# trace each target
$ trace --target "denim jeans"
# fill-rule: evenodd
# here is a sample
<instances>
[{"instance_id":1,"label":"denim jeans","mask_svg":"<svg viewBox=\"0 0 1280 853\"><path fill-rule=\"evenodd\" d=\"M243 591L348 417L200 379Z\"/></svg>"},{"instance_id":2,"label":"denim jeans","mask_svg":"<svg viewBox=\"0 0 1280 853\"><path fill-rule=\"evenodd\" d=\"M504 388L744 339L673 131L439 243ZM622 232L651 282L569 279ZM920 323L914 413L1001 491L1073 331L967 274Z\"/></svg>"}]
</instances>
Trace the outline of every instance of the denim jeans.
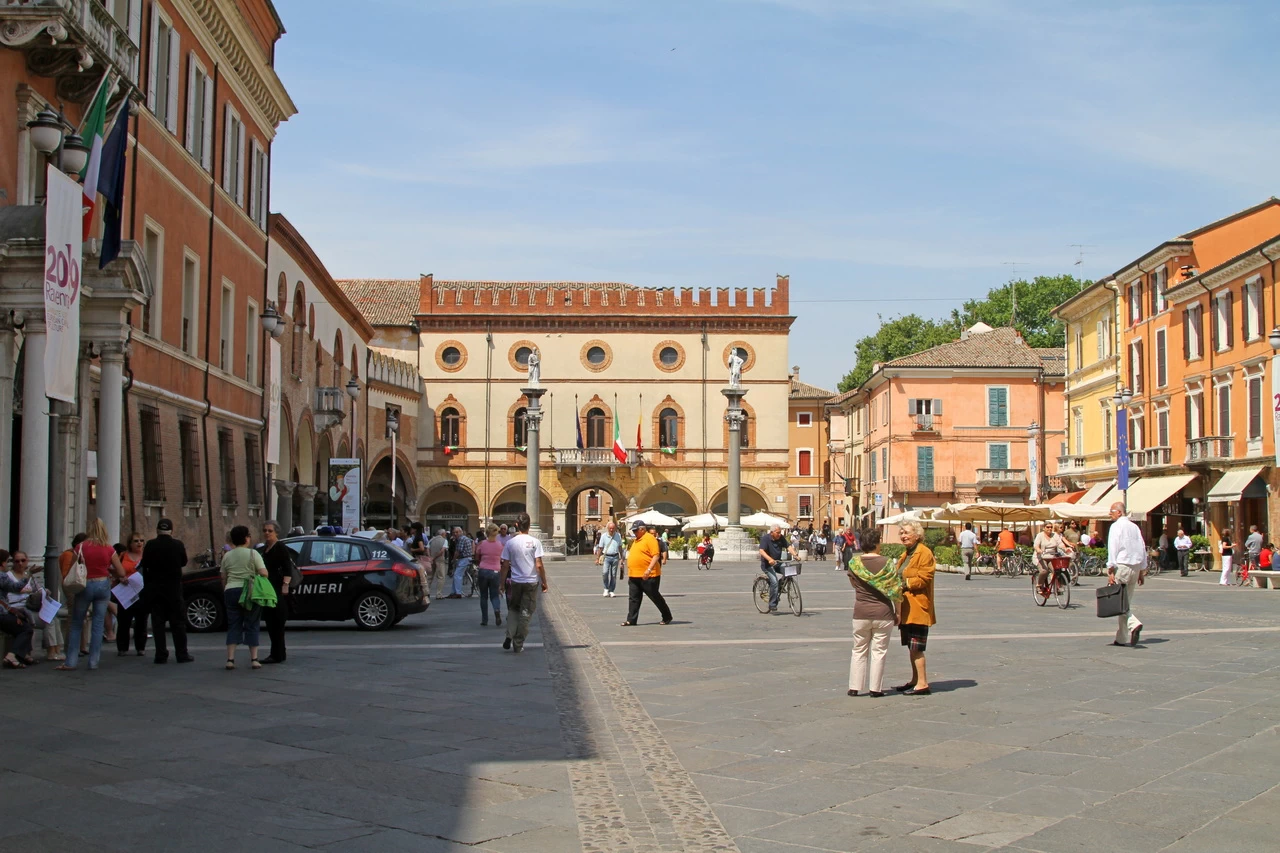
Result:
<instances>
[{"instance_id":1,"label":"denim jeans","mask_svg":"<svg viewBox=\"0 0 1280 853\"><path fill-rule=\"evenodd\" d=\"M616 584L620 559L620 555L614 555L604 555L603 560L602 577L604 590L610 592L616 591Z\"/></svg>"},{"instance_id":2,"label":"denim jeans","mask_svg":"<svg viewBox=\"0 0 1280 853\"><path fill-rule=\"evenodd\" d=\"M463 580L467 571L471 564L472 558L458 558L452 581L452 593L456 595L461 595L463 588Z\"/></svg>"},{"instance_id":3,"label":"denim jeans","mask_svg":"<svg viewBox=\"0 0 1280 853\"><path fill-rule=\"evenodd\" d=\"M110 580L106 578L88 580L85 590L76 595L72 604L69 637L66 652L66 665L75 668L79 659L83 626L86 616L92 606L92 619L88 667L93 670L98 667L103 642L105 619L110 598Z\"/></svg>"},{"instance_id":4,"label":"denim jeans","mask_svg":"<svg viewBox=\"0 0 1280 853\"><path fill-rule=\"evenodd\" d=\"M771 611L778 609L780 592L779 583L780 575L772 566L764 565L762 569L768 581L770 590L769 609Z\"/></svg>"},{"instance_id":5,"label":"denim jeans","mask_svg":"<svg viewBox=\"0 0 1280 853\"><path fill-rule=\"evenodd\" d=\"M491 602L495 620L500 620L501 612L500 606L501 596L499 589L499 572L491 570L482 569L478 571L477 588L480 596L480 604L482 615L482 624L487 624L490 604Z\"/></svg>"},{"instance_id":6,"label":"denim jeans","mask_svg":"<svg viewBox=\"0 0 1280 853\"><path fill-rule=\"evenodd\" d=\"M262 607L256 606L249 611L240 607L239 602L243 589L238 587L224 590L224 607L227 622L226 645L244 644L252 649L260 645L260 622Z\"/></svg>"}]
</instances>

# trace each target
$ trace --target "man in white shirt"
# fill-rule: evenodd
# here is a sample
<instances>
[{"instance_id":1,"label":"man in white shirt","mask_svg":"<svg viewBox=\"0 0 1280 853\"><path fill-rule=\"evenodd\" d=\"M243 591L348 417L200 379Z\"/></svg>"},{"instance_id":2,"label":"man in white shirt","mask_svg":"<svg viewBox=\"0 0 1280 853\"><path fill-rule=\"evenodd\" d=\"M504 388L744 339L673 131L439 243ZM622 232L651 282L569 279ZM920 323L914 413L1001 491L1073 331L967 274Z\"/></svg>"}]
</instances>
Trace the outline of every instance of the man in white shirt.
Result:
<instances>
[{"instance_id":1,"label":"man in white shirt","mask_svg":"<svg viewBox=\"0 0 1280 853\"><path fill-rule=\"evenodd\" d=\"M504 547L501 559L501 570L499 576L499 591L504 594L511 585L511 593L508 599L508 617L507 634L503 644L503 649L511 649L516 653L522 652L531 619L537 608L539 593L546 591L548 587L543 562L544 553L541 541L528 533L531 523L529 513L520 513L516 522L518 533L512 537Z\"/></svg>"},{"instance_id":2,"label":"man in white shirt","mask_svg":"<svg viewBox=\"0 0 1280 853\"><path fill-rule=\"evenodd\" d=\"M1173 543L1173 546L1176 552L1179 571L1181 576L1185 578L1188 574L1189 562L1189 556L1193 546L1192 540L1188 537L1183 529L1179 528Z\"/></svg>"},{"instance_id":3,"label":"man in white shirt","mask_svg":"<svg viewBox=\"0 0 1280 853\"><path fill-rule=\"evenodd\" d=\"M614 597L618 570L623 548L621 536L614 521L609 521L605 530L602 530L595 546L596 564L602 565L603 597Z\"/></svg>"},{"instance_id":4,"label":"man in white shirt","mask_svg":"<svg viewBox=\"0 0 1280 853\"><path fill-rule=\"evenodd\" d=\"M1126 516L1124 502L1114 502L1110 508L1111 526L1108 537L1108 551L1107 564L1109 585L1119 583L1125 586L1129 611L1119 615L1116 638L1112 645L1120 646L1127 645L1136 646L1143 625L1132 611L1132 603L1137 587L1143 584L1145 579L1147 556L1146 544L1137 525Z\"/></svg>"},{"instance_id":5,"label":"man in white shirt","mask_svg":"<svg viewBox=\"0 0 1280 853\"><path fill-rule=\"evenodd\" d=\"M966 522L964 529L960 534L958 541L965 570L965 580L970 580L974 556L978 541L978 537L974 532L972 522Z\"/></svg>"}]
</instances>

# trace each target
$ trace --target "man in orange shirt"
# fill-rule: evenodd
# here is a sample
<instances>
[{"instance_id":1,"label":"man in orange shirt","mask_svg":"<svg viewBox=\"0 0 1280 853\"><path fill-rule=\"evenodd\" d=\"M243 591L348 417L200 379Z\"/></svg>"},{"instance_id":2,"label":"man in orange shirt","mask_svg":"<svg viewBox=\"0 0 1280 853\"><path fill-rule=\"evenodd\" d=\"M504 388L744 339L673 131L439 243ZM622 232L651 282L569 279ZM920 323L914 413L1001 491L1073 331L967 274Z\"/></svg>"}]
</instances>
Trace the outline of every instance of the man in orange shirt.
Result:
<instances>
[{"instance_id":1,"label":"man in orange shirt","mask_svg":"<svg viewBox=\"0 0 1280 853\"><path fill-rule=\"evenodd\" d=\"M997 551L996 560L998 573L1003 571L1002 565L1004 557L1012 557L1016 548L1016 542L1012 530L1005 528L1000 531L997 541Z\"/></svg>"},{"instance_id":2,"label":"man in orange shirt","mask_svg":"<svg viewBox=\"0 0 1280 853\"><path fill-rule=\"evenodd\" d=\"M643 522L637 521L633 526L632 531L635 538L628 551L629 608L627 618L621 626L628 627L636 625L643 596L647 596L659 610L664 625L670 624L673 618L671 612L660 591L661 571L661 549L655 536L647 530Z\"/></svg>"}]
</instances>

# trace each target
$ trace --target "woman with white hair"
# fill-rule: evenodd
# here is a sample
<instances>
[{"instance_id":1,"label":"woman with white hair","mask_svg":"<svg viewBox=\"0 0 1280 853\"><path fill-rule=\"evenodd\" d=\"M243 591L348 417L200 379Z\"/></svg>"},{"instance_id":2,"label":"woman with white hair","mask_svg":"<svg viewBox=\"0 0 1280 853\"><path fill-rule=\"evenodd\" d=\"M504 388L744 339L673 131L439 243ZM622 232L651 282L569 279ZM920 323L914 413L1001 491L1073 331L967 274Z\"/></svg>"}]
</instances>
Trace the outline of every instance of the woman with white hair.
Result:
<instances>
[{"instance_id":1,"label":"woman with white hair","mask_svg":"<svg viewBox=\"0 0 1280 853\"><path fill-rule=\"evenodd\" d=\"M923 542L923 526L918 522L910 521L900 525L900 540L905 549L897 565L905 586L903 598L899 607L899 625L902 645L908 647L913 676L909 682L895 688L906 695L930 695L931 691L926 673L925 654L929 629L936 621L936 610L934 604L934 577L936 565L933 553Z\"/></svg>"}]
</instances>

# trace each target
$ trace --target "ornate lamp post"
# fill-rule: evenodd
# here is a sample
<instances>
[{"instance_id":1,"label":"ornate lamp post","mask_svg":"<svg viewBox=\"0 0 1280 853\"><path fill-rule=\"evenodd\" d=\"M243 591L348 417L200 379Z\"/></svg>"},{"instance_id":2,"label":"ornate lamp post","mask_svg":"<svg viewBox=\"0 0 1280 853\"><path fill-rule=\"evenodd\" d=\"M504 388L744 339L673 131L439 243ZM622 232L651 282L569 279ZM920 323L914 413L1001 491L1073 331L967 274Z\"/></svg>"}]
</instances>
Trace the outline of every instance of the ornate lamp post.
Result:
<instances>
[{"instance_id":1,"label":"ornate lamp post","mask_svg":"<svg viewBox=\"0 0 1280 853\"><path fill-rule=\"evenodd\" d=\"M397 454L396 447L399 429L399 417L397 412L393 410L388 410L386 415L387 421L387 429L391 443L391 528L398 528L398 515L395 504L396 496L396 470Z\"/></svg>"},{"instance_id":2,"label":"ornate lamp post","mask_svg":"<svg viewBox=\"0 0 1280 853\"><path fill-rule=\"evenodd\" d=\"M1128 413L1128 408L1133 398L1133 393L1127 386L1123 386L1112 398L1116 408L1117 487L1121 491L1127 516L1128 510L1127 493L1129 486L1129 441L1127 417Z\"/></svg>"},{"instance_id":3,"label":"ornate lamp post","mask_svg":"<svg viewBox=\"0 0 1280 853\"><path fill-rule=\"evenodd\" d=\"M352 400L352 456L359 459L360 465L360 483L361 515L360 522L364 523L363 510L366 498L364 485L367 480L364 468L364 460L362 456L357 456L356 451L358 444L358 400L360 393L360 384L353 376L345 386L347 394ZM394 466L393 464L392 475L394 483Z\"/></svg>"},{"instance_id":4,"label":"ornate lamp post","mask_svg":"<svg viewBox=\"0 0 1280 853\"><path fill-rule=\"evenodd\" d=\"M1039 503L1041 479L1039 467L1038 444L1037 440L1041 431L1037 422L1033 420L1027 429L1028 441L1028 478L1030 486L1030 493L1029 502L1034 505Z\"/></svg>"}]
</instances>

